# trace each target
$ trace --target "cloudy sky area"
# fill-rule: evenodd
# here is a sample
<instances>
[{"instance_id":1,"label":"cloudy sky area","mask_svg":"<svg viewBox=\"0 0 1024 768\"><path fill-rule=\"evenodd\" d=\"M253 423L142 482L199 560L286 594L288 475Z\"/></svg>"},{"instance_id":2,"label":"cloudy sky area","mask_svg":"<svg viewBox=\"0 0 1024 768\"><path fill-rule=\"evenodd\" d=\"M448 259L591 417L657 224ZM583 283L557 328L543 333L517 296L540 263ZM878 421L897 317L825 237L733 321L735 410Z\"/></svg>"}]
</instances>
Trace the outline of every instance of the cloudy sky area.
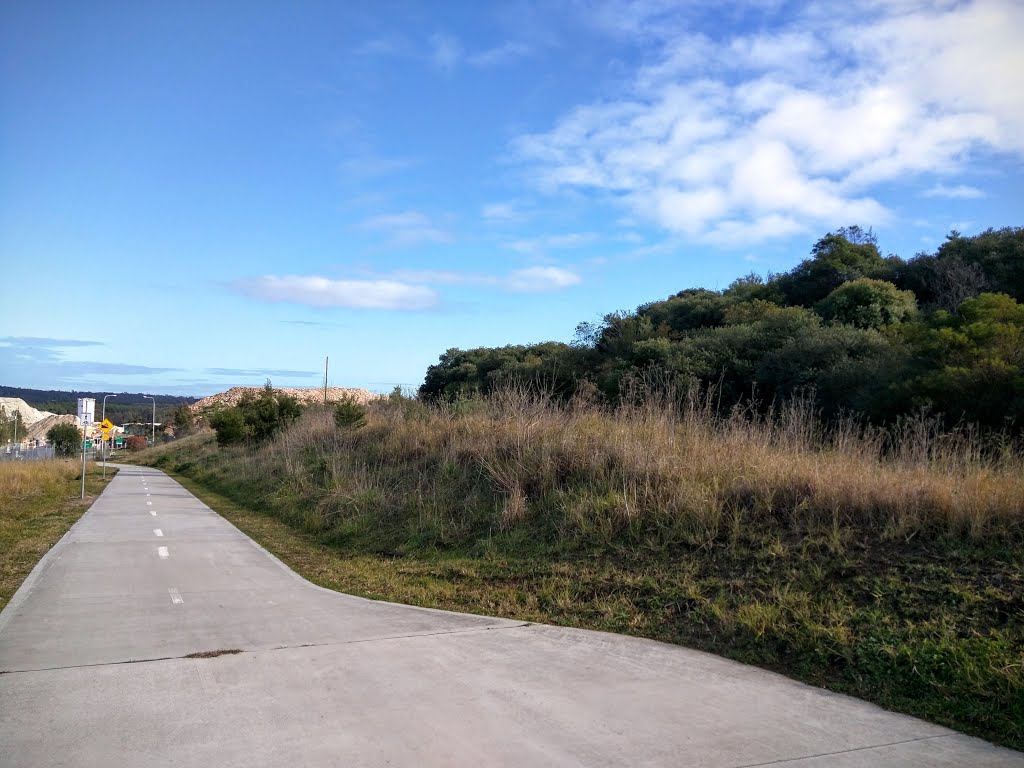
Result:
<instances>
[{"instance_id":1,"label":"cloudy sky area","mask_svg":"<svg viewBox=\"0 0 1024 768\"><path fill-rule=\"evenodd\" d=\"M571 339L575 324L696 286L723 288L743 273L789 270L824 233L845 225L873 226L883 250L907 257L937 248L947 233L1024 224L1024 5L1016 0L792 3L756 0L726 10L705 2L522 0L508 3L76 3L5 3L0 10L0 261L3 271L0 383L19 386L205 394L239 384L318 385L329 354L332 384L378 389L416 385L445 348Z\"/></svg>"}]
</instances>

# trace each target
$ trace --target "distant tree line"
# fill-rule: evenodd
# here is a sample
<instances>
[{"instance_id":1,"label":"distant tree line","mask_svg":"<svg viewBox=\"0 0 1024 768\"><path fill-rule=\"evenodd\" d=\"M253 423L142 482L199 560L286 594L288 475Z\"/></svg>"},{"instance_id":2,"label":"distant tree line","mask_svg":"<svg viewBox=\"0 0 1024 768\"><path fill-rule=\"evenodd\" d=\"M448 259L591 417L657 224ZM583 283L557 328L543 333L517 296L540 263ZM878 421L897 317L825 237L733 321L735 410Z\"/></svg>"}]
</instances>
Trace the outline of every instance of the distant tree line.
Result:
<instances>
[{"instance_id":1,"label":"distant tree line","mask_svg":"<svg viewBox=\"0 0 1024 768\"><path fill-rule=\"evenodd\" d=\"M93 398L100 401L104 395L115 394L108 391L98 392L83 391L47 390L14 387L10 386L0 386L0 397L9 397L22 399L29 404L41 410L41 404L60 404L66 406L70 403L73 410L79 398ZM151 406L150 402L143 393L116 392L120 404ZM176 405L193 403L197 401L196 397L155 394L157 402ZM108 409L114 403L113 399L108 399Z\"/></svg>"},{"instance_id":2,"label":"distant tree line","mask_svg":"<svg viewBox=\"0 0 1024 768\"><path fill-rule=\"evenodd\" d=\"M97 401L96 418L100 418L100 404L104 395L115 393L101 392L46 390L0 386L0 397L9 397L20 398L36 409L57 414L77 414L77 398L91 397ZM152 401L145 399L142 393L119 392L116 398L109 397L106 406L106 417L116 424L140 422L149 423L152 419L153 410ZM197 398L184 396L156 395L156 422L167 423L172 420L172 415L177 407L196 402Z\"/></svg>"},{"instance_id":3,"label":"distant tree line","mask_svg":"<svg viewBox=\"0 0 1024 768\"><path fill-rule=\"evenodd\" d=\"M953 231L934 254L921 253L909 260L881 255L873 232L850 226L822 237L807 258L787 273L739 277L726 290L688 289L631 311L606 314L600 323L580 323L573 344L553 342L496 348L450 349L428 370L419 394L424 397L453 399L486 392L509 381L534 382L566 398L585 390L614 401L639 378L652 376L714 387L724 408L739 402L769 403L812 391L826 416L852 411L880 424L922 407L944 414L949 421L965 420L989 427L1021 430L1024 418L1024 228L991 229L970 238Z\"/></svg>"}]
</instances>

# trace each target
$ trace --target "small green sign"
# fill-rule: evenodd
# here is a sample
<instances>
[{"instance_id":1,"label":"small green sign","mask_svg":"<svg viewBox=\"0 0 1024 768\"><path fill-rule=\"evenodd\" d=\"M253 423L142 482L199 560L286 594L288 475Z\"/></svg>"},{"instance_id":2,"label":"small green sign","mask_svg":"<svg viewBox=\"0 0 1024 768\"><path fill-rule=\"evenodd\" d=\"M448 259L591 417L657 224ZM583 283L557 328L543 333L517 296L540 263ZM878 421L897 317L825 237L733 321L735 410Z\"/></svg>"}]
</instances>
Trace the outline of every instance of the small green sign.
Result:
<instances>
[{"instance_id":1,"label":"small green sign","mask_svg":"<svg viewBox=\"0 0 1024 768\"><path fill-rule=\"evenodd\" d=\"M89 449L93 447L93 442L90 440L85 440L85 449Z\"/></svg>"},{"instance_id":2,"label":"small green sign","mask_svg":"<svg viewBox=\"0 0 1024 768\"><path fill-rule=\"evenodd\" d=\"M119 448L123 446L123 439L121 438L116 438L115 441L115 447Z\"/></svg>"}]
</instances>

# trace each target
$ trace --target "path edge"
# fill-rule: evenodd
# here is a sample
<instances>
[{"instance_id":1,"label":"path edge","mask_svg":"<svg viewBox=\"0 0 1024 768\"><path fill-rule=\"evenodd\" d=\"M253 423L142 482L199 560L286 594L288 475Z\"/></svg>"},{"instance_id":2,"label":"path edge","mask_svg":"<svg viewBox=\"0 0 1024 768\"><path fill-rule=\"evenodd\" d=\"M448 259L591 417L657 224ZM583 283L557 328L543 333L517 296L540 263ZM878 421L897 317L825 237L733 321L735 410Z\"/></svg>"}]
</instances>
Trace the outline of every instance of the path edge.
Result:
<instances>
[{"instance_id":1,"label":"path edge","mask_svg":"<svg viewBox=\"0 0 1024 768\"><path fill-rule=\"evenodd\" d=\"M56 553L66 547L70 538L77 528L92 511L95 505L107 490L116 477L116 475L92 502L81 516L41 558L27 576L6 605L0 612L0 633L2 633L9 622L18 609L25 601L38 580L56 557Z\"/></svg>"}]
</instances>

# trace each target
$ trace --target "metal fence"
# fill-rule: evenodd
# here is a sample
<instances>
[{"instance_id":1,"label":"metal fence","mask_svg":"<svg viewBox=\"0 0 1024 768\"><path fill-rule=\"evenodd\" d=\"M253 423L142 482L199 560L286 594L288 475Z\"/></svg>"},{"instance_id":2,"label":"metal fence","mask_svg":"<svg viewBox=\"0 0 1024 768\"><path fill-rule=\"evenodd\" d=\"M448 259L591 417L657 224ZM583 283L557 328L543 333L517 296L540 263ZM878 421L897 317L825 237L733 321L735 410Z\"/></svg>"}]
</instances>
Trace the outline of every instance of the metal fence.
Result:
<instances>
[{"instance_id":1,"label":"metal fence","mask_svg":"<svg viewBox=\"0 0 1024 768\"><path fill-rule=\"evenodd\" d=\"M21 448L18 446L9 446L4 449L0 449L0 461L25 460L50 459L54 457L54 446L47 444L31 448Z\"/></svg>"}]
</instances>

